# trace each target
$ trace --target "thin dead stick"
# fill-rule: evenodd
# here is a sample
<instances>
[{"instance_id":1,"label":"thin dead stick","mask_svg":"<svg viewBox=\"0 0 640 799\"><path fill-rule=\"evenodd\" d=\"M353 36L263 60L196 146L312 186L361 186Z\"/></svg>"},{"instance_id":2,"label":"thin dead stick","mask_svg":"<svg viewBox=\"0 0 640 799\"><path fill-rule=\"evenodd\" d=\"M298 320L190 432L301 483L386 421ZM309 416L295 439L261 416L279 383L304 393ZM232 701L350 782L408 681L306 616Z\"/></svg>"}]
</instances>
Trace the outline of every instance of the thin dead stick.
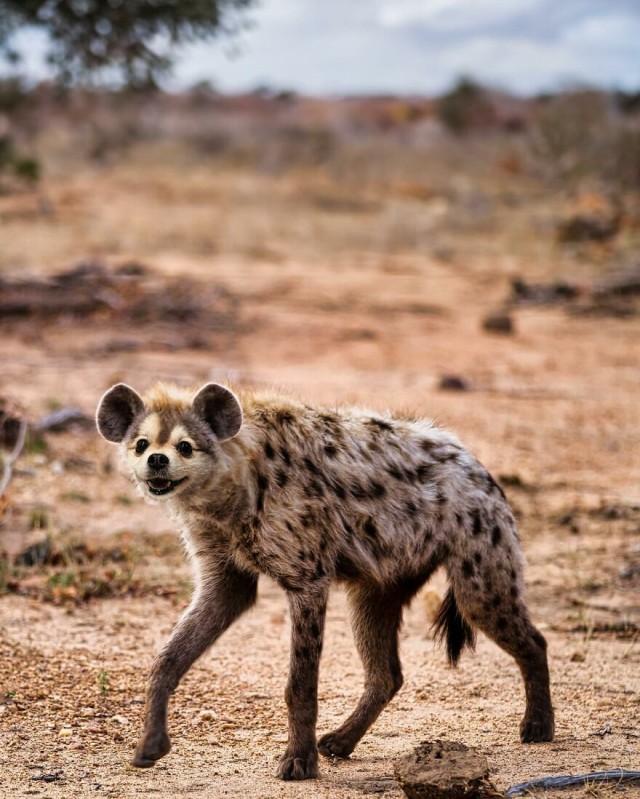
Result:
<instances>
[{"instance_id":1,"label":"thin dead stick","mask_svg":"<svg viewBox=\"0 0 640 799\"><path fill-rule=\"evenodd\" d=\"M25 442L27 430L27 422L22 418L20 425L16 441L12 450L3 462L3 473L0 482L0 497L4 492L8 485L12 475L13 465L19 456L23 448Z\"/></svg>"},{"instance_id":2,"label":"thin dead stick","mask_svg":"<svg viewBox=\"0 0 640 799\"><path fill-rule=\"evenodd\" d=\"M544 789L568 787L574 785L582 785L594 782L613 782L618 783L640 781L640 771L634 771L622 769L589 773L578 775L568 775L539 778L512 786L506 790L505 797L514 797L533 789Z\"/></svg>"}]
</instances>

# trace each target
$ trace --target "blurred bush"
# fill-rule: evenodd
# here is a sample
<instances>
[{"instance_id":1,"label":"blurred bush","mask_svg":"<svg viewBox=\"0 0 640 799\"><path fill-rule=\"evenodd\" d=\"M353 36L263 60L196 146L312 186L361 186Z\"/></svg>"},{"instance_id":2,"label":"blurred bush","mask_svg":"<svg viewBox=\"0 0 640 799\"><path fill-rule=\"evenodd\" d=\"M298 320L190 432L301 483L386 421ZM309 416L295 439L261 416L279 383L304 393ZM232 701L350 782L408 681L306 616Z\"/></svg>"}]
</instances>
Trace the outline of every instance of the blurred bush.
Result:
<instances>
[{"instance_id":1,"label":"blurred bush","mask_svg":"<svg viewBox=\"0 0 640 799\"><path fill-rule=\"evenodd\" d=\"M529 141L537 168L543 176L569 186L590 179L610 185L617 189L640 189L640 127L637 118L622 112L615 96L592 90L584 90L540 98L534 108L529 134Z\"/></svg>"},{"instance_id":2,"label":"blurred bush","mask_svg":"<svg viewBox=\"0 0 640 799\"><path fill-rule=\"evenodd\" d=\"M35 158L22 156L18 153L10 136L9 135L0 136L0 178L3 176L11 176L26 184L34 184L40 179L40 164Z\"/></svg>"},{"instance_id":3,"label":"blurred bush","mask_svg":"<svg viewBox=\"0 0 640 799\"><path fill-rule=\"evenodd\" d=\"M436 106L438 118L447 129L457 134L461 134L471 130L492 125L496 120L495 109L487 92L484 88L469 78L463 76L451 90L440 97Z\"/></svg>"}]
</instances>

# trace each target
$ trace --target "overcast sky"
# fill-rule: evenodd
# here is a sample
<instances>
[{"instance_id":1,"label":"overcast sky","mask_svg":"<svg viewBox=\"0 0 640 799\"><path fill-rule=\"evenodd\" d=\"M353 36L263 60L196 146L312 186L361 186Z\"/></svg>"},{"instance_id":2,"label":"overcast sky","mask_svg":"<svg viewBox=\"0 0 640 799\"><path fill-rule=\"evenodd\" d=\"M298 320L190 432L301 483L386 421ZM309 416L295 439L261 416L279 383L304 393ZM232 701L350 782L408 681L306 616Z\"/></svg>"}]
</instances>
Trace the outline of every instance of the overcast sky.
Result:
<instances>
[{"instance_id":1,"label":"overcast sky","mask_svg":"<svg viewBox=\"0 0 640 799\"><path fill-rule=\"evenodd\" d=\"M434 94L448 87L463 73L484 82L525 94L579 83L640 90L640 0L259 0L259 5L248 14L253 26L231 42L221 39L182 50L169 88L181 88L206 79L223 91L239 91L261 86L318 94L389 92ZM37 47L33 46L32 69L37 70Z\"/></svg>"}]
</instances>

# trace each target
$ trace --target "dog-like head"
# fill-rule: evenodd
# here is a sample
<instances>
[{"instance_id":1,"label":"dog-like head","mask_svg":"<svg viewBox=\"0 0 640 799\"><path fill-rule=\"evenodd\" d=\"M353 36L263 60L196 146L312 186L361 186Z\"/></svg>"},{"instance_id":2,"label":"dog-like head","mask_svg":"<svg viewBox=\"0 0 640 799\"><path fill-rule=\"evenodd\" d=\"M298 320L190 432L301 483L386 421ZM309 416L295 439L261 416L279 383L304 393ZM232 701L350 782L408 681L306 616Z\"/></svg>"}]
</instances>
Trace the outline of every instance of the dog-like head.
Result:
<instances>
[{"instance_id":1,"label":"dog-like head","mask_svg":"<svg viewBox=\"0 0 640 799\"><path fill-rule=\"evenodd\" d=\"M213 383L207 384L195 394L169 386L158 385L144 399L125 383L119 383L105 393L98 406L96 418L98 430L106 440L122 445L125 459L142 493L149 498L168 498L197 487L210 479L220 461L220 443L237 435L242 424L242 410L237 396L226 387Z\"/></svg>"}]
</instances>

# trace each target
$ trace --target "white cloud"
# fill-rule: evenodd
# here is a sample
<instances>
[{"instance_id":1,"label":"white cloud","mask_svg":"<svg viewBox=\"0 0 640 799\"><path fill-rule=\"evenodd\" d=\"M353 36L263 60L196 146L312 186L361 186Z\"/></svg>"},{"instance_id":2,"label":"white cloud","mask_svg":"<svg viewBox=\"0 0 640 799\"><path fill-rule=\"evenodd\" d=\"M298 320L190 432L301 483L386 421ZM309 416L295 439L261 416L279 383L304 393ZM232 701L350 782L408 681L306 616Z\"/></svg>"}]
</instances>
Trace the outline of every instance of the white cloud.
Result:
<instances>
[{"instance_id":1,"label":"white cloud","mask_svg":"<svg viewBox=\"0 0 640 799\"><path fill-rule=\"evenodd\" d=\"M540 0L486 0L474 3L467 0L410 0L381 0L379 10L379 18L382 24L393 27L412 25L420 25L435 31L449 32L462 30L467 31L476 27L485 27L494 24L500 24L525 12L535 9Z\"/></svg>"},{"instance_id":2,"label":"white cloud","mask_svg":"<svg viewBox=\"0 0 640 799\"><path fill-rule=\"evenodd\" d=\"M232 42L223 39L197 44L177 53L176 71L169 85L173 88L186 87L200 80L210 80L222 90L239 91L265 85L311 93L348 93L385 92L433 94L449 87L460 74L470 74L480 80L525 93L556 88L570 81L637 89L640 85L640 0L348 0L262 0L248 15L253 25ZM31 74L41 78L45 72L43 39L26 32L23 40Z\"/></svg>"}]
</instances>

